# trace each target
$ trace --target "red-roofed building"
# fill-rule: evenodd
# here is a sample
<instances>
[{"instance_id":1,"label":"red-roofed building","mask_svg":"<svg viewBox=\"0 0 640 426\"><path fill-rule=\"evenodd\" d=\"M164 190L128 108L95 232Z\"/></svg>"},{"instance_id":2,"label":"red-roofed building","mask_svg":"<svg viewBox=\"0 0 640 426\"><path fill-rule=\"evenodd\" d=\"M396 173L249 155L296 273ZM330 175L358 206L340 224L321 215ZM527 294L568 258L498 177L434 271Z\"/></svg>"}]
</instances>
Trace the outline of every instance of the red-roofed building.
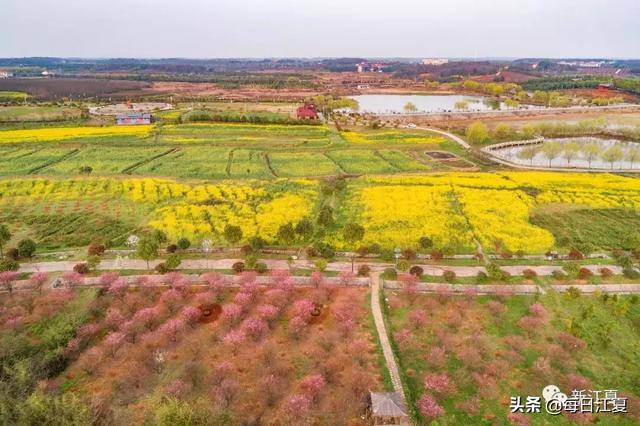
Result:
<instances>
[{"instance_id":1,"label":"red-roofed building","mask_svg":"<svg viewBox=\"0 0 640 426\"><path fill-rule=\"evenodd\" d=\"M312 104L306 103L302 106L298 107L297 112L297 118L300 119L307 119L314 120L318 118L318 114L316 109L314 105Z\"/></svg>"}]
</instances>

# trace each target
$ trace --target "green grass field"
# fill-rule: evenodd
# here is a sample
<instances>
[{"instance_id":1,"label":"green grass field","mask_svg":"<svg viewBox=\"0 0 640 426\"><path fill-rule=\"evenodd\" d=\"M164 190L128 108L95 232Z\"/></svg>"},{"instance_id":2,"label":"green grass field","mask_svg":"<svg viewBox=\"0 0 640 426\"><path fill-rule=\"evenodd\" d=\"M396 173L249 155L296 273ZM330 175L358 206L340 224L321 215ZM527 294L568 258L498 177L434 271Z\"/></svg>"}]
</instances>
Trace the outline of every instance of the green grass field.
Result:
<instances>
[{"instance_id":1,"label":"green grass field","mask_svg":"<svg viewBox=\"0 0 640 426\"><path fill-rule=\"evenodd\" d=\"M0 122L24 122L61 121L79 119L81 115L81 111L79 108L50 106L0 106ZM0 92L0 99L2 96L2 92Z\"/></svg>"},{"instance_id":2,"label":"green grass field","mask_svg":"<svg viewBox=\"0 0 640 426\"><path fill-rule=\"evenodd\" d=\"M24 101L26 100L31 96L26 93L22 92L10 91L0 91L0 102L7 102Z\"/></svg>"},{"instance_id":3,"label":"green grass field","mask_svg":"<svg viewBox=\"0 0 640 426\"><path fill-rule=\"evenodd\" d=\"M531 217L531 222L536 225L547 229L552 232L558 244L563 247L582 247L586 245L599 249L609 250L614 249L635 249L638 243L636 231L640 228L640 212L633 209L577 209L573 208L563 209L537 209Z\"/></svg>"}]
</instances>

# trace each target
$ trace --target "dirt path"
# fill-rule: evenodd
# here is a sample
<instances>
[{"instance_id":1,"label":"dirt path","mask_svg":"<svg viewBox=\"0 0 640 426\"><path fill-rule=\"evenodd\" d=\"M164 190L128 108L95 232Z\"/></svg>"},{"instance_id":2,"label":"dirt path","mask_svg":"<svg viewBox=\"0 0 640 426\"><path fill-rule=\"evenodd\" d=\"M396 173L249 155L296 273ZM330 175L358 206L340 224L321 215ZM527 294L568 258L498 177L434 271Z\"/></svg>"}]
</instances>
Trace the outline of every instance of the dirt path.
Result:
<instances>
[{"instance_id":1,"label":"dirt path","mask_svg":"<svg viewBox=\"0 0 640 426\"><path fill-rule=\"evenodd\" d=\"M404 391L401 380L397 363L389 339L383 317L382 310L380 304L380 278L378 273L371 275L371 308L378 336L385 360L395 392L401 395L402 399L406 402Z\"/></svg>"}]
</instances>

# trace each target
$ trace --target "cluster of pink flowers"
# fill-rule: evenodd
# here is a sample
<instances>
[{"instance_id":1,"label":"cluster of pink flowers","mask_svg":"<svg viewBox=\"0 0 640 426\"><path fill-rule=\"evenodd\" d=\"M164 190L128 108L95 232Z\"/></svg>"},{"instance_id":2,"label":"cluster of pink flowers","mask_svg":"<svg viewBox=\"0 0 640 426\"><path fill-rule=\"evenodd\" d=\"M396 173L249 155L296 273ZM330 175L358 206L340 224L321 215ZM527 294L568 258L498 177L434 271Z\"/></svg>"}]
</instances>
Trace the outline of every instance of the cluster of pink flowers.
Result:
<instances>
[{"instance_id":1,"label":"cluster of pink flowers","mask_svg":"<svg viewBox=\"0 0 640 426\"><path fill-rule=\"evenodd\" d=\"M102 273L99 279L100 284L105 286L109 286L113 283L120 278L120 276L118 272L106 272Z\"/></svg>"},{"instance_id":2,"label":"cluster of pink flowers","mask_svg":"<svg viewBox=\"0 0 640 426\"><path fill-rule=\"evenodd\" d=\"M300 382L300 387L304 395L308 397L311 401L317 399L318 395L323 391L326 386L326 382L324 378L321 374L315 374L313 375L309 375L303 378Z\"/></svg>"},{"instance_id":3,"label":"cluster of pink flowers","mask_svg":"<svg viewBox=\"0 0 640 426\"><path fill-rule=\"evenodd\" d=\"M259 318L249 318L244 320L241 327L243 331L249 335L255 340L259 339L266 334L268 330L268 326L266 322Z\"/></svg>"},{"instance_id":4,"label":"cluster of pink flowers","mask_svg":"<svg viewBox=\"0 0 640 426\"><path fill-rule=\"evenodd\" d=\"M182 309L180 315L181 319L187 324L192 327L199 321L203 313L198 308L191 306L187 306Z\"/></svg>"},{"instance_id":5,"label":"cluster of pink flowers","mask_svg":"<svg viewBox=\"0 0 640 426\"><path fill-rule=\"evenodd\" d=\"M440 416L444 414L444 410L437 402L433 397L427 394L423 394L417 403L419 411L424 417L428 419L432 419Z\"/></svg>"},{"instance_id":6,"label":"cluster of pink flowers","mask_svg":"<svg viewBox=\"0 0 640 426\"><path fill-rule=\"evenodd\" d=\"M231 347L234 352L246 341L246 337L245 333L241 330L230 330L223 338L223 342Z\"/></svg>"},{"instance_id":7,"label":"cluster of pink flowers","mask_svg":"<svg viewBox=\"0 0 640 426\"><path fill-rule=\"evenodd\" d=\"M311 300L305 299L301 299L294 302L292 311L294 316L302 318L306 323L310 320L315 310L315 304Z\"/></svg>"},{"instance_id":8,"label":"cluster of pink flowers","mask_svg":"<svg viewBox=\"0 0 640 426\"><path fill-rule=\"evenodd\" d=\"M348 286L354 284L356 278L356 274L350 271L341 271L339 275L340 284L344 286Z\"/></svg>"},{"instance_id":9,"label":"cluster of pink flowers","mask_svg":"<svg viewBox=\"0 0 640 426\"><path fill-rule=\"evenodd\" d=\"M184 329L185 325L184 321L181 319L175 318L177 319L171 319L167 321L159 328L159 332L168 338L172 342L177 342L179 333Z\"/></svg>"},{"instance_id":10,"label":"cluster of pink flowers","mask_svg":"<svg viewBox=\"0 0 640 426\"><path fill-rule=\"evenodd\" d=\"M444 394L448 392L452 389L452 384L449 376L445 373L437 374L439 373L430 373L425 378L424 384L424 388L439 394Z\"/></svg>"},{"instance_id":11,"label":"cluster of pink flowers","mask_svg":"<svg viewBox=\"0 0 640 426\"><path fill-rule=\"evenodd\" d=\"M257 307L257 311L259 316L263 319L270 322L274 320L278 317L279 313L279 309L275 306L270 304L262 304Z\"/></svg>"},{"instance_id":12,"label":"cluster of pink flowers","mask_svg":"<svg viewBox=\"0 0 640 426\"><path fill-rule=\"evenodd\" d=\"M118 332L112 332L107 335L105 341L105 347L108 353L113 357L117 352L124 342L126 337L124 333Z\"/></svg>"},{"instance_id":13,"label":"cluster of pink flowers","mask_svg":"<svg viewBox=\"0 0 640 426\"><path fill-rule=\"evenodd\" d=\"M240 318L242 314L242 307L234 303L230 303L222 306L222 317L227 321L232 322L237 322Z\"/></svg>"},{"instance_id":14,"label":"cluster of pink flowers","mask_svg":"<svg viewBox=\"0 0 640 426\"><path fill-rule=\"evenodd\" d=\"M109 284L108 293L117 298L123 298L127 290L128 286L126 282L123 278L118 278Z\"/></svg>"},{"instance_id":15,"label":"cluster of pink flowers","mask_svg":"<svg viewBox=\"0 0 640 426\"><path fill-rule=\"evenodd\" d=\"M427 315L425 311L421 309L415 309L409 313L408 319L414 328L420 328L426 325L427 323Z\"/></svg>"},{"instance_id":16,"label":"cluster of pink flowers","mask_svg":"<svg viewBox=\"0 0 640 426\"><path fill-rule=\"evenodd\" d=\"M296 419L304 418L309 410L311 404L311 400L305 395L293 395L286 400L284 406L284 410L286 414L292 418L298 418Z\"/></svg>"}]
</instances>

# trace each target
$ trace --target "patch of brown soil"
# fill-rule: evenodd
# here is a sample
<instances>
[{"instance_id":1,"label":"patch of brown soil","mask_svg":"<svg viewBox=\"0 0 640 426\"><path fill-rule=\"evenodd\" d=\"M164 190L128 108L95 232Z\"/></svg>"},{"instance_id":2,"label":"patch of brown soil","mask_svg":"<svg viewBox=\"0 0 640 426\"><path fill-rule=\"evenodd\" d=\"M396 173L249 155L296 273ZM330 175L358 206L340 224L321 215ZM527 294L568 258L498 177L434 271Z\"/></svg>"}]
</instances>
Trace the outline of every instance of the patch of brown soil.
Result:
<instances>
[{"instance_id":1,"label":"patch of brown soil","mask_svg":"<svg viewBox=\"0 0 640 426\"><path fill-rule=\"evenodd\" d=\"M201 311L203 313L198 322L205 323L211 323L215 321L220 317L222 310L220 304L203 304L198 307Z\"/></svg>"}]
</instances>

